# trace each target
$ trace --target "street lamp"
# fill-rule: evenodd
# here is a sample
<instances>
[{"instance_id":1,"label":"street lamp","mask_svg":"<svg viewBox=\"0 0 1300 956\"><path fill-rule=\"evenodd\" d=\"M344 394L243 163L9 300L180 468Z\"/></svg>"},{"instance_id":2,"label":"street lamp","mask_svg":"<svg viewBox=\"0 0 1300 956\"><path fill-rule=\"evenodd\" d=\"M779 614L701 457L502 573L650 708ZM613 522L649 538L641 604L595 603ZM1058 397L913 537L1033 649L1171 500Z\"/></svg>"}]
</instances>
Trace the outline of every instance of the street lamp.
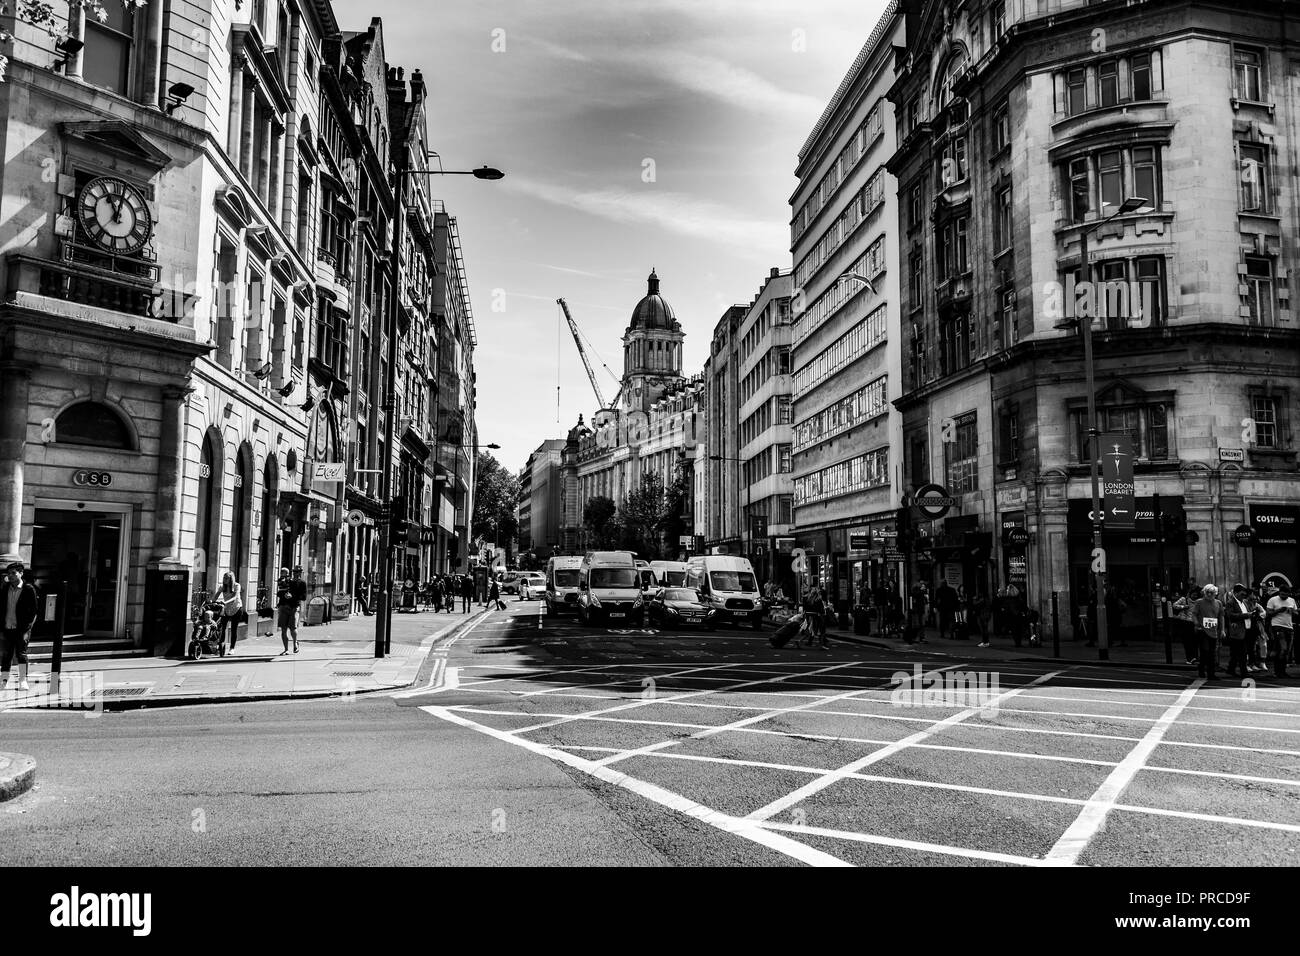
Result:
<instances>
[{"instance_id":1,"label":"street lamp","mask_svg":"<svg viewBox=\"0 0 1300 956\"><path fill-rule=\"evenodd\" d=\"M439 169L411 169L408 151L403 150L400 167L394 171L390 183L394 193L393 239L389 255L392 284L386 322L388 339L387 362L388 379L385 385L385 440L384 451L386 458L381 476L381 493L386 519L381 527L380 544L380 562L381 588L376 616L375 655L377 659L384 657L391 645L392 581L392 471L396 398L397 342L400 310L402 231L405 215L403 199L403 185L406 177L417 175L471 175L478 179L494 181L504 177L500 169L484 166L468 171L444 171L439 157Z\"/></svg>"},{"instance_id":2,"label":"street lamp","mask_svg":"<svg viewBox=\"0 0 1300 956\"><path fill-rule=\"evenodd\" d=\"M1092 554L1102 553L1102 520L1099 467L1100 459L1096 449L1099 436L1095 396L1095 373L1092 343L1092 316L1079 316L1056 324L1056 329L1067 330L1079 326L1083 343L1087 398L1088 432L1088 452L1090 459L1092 544ZM1147 198L1130 197L1125 199L1115 213L1082 227L1080 231L1080 271L1085 282L1091 282L1090 274L1088 238L1093 231L1120 215L1132 213L1149 205ZM1096 629L1099 660L1109 660L1108 629L1105 608L1105 561L1095 562L1094 583L1096 614Z\"/></svg>"}]
</instances>

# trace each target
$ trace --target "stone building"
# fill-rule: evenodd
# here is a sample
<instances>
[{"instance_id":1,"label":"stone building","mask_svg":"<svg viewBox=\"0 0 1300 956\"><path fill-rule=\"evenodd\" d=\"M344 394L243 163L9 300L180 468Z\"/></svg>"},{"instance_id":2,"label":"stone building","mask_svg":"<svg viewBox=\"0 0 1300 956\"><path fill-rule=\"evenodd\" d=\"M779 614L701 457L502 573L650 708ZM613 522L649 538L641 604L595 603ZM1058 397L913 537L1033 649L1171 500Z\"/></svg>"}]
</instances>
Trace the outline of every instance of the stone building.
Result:
<instances>
[{"instance_id":1,"label":"stone building","mask_svg":"<svg viewBox=\"0 0 1300 956\"><path fill-rule=\"evenodd\" d=\"M1300 338L1288 283L1297 266L1297 174L1291 157L1300 131L1288 95L1297 83L1293 11L1250 0L1222 9L1189 2L930 2L903 3L910 28L900 77L891 95L899 114L899 148L891 166L898 178L910 333L902 397L907 480L941 482L959 502L954 515L932 528L920 573L949 576L978 591L1015 583L1041 611L1058 592L1073 621L1089 599L1091 538L1087 402L1078 320L1092 322L1099 431L1128 438L1135 452L1136 524L1104 531L1109 581L1127 604L1122 633L1145 633L1156 588L1193 579L1224 584L1272 577L1296 581L1300 488L1295 439ZM1233 541L1240 526L1254 528L1254 548ZM1004 532L1027 530L1028 545L1003 543Z\"/></svg>"},{"instance_id":2,"label":"stone building","mask_svg":"<svg viewBox=\"0 0 1300 956\"><path fill-rule=\"evenodd\" d=\"M637 303L624 336L624 370L621 387L612 407L597 410L590 431L578 439L577 466L579 524L583 507L592 497L605 496L618 504L640 484L643 473L657 473L668 486L681 470L692 471L696 443L703 430L701 416L702 378L686 378L681 371L684 334L672 308L659 291L659 279L653 270L648 279L647 294Z\"/></svg>"}]
</instances>

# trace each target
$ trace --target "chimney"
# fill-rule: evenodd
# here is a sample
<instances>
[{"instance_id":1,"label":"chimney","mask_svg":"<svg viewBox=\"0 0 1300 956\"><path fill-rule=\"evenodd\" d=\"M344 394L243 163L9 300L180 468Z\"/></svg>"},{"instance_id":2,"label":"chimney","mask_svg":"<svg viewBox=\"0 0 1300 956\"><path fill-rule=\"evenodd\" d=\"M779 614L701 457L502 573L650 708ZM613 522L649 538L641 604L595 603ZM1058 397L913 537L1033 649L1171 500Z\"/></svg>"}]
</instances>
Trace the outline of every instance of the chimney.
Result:
<instances>
[{"instance_id":1,"label":"chimney","mask_svg":"<svg viewBox=\"0 0 1300 956\"><path fill-rule=\"evenodd\" d=\"M412 102L417 103L422 102L425 97L425 86L421 71L417 68L412 74L410 82Z\"/></svg>"}]
</instances>

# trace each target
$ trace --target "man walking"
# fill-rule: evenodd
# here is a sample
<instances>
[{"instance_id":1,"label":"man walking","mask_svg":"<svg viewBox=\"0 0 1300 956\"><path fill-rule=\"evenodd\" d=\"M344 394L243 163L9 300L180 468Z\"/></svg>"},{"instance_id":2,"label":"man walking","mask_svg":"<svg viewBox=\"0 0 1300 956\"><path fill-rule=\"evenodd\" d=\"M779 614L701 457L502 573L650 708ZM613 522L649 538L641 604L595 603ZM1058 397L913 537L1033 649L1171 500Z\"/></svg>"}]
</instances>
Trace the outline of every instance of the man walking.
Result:
<instances>
[{"instance_id":1,"label":"man walking","mask_svg":"<svg viewBox=\"0 0 1300 956\"><path fill-rule=\"evenodd\" d=\"M956 590L944 579L939 583L934 595L938 618L939 639L953 636L953 628L955 613L959 605Z\"/></svg>"},{"instance_id":2,"label":"man walking","mask_svg":"<svg viewBox=\"0 0 1300 956\"><path fill-rule=\"evenodd\" d=\"M1193 605L1195 627L1200 655L1197 674L1209 680L1215 680L1218 660L1219 642L1224 632L1224 622L1223 607L1217 599L1218 589L1214 584L1207 584L1201 590L1201 596Z\"/></svg>"},{"instance_id":3,"label":"man walking","mask_svg":"<svg viewBox=\"0 0 1300 956\"><path fill-rule=\"evenodd\" d=\"M1288 676L1286 668L1293 641L1295 616L1297 612L1297 605L1288 586L1282 585L1269 600L1266 609L1269 619L1272 641L1275 676L1284 678Z\"/></svg>"},{"instance_id":4,"label":"man walking","mask_svg":"<svg viewBox=\"0 0 1300 956\"><path fill-rule=\"evenodd\" d=\"M6 579L0 608L3 612L3 627L0 631L0 688L9 689L11 664L17 659L19 673L17 690L29 690L27 678L28 666L28 646L32 628L37 616L37 597L34 587L23 580L25 568L22 562L11 562L6 569Z\"/></svg>"},{"instance_id":5,"label":"man walking","mask_svg":"<svg viewBox=\"0 0 1300 956\"><path fill-rule=\"evenodd\" d=\"M474 583L471 575L465 575L461 577L460 586L460 591L462 599L462 613L470 613L474 590Z\"/></svg>"},{"instance_id":6,"label":"man walking","mask_svg":"<svg viewBox=\"0 0 1300 956\"><path fill-rule=\"evenodd\" d=\"M1246 603L1247 588L1241 583L1234 585L1232 593L1226 603L1224 615L1227 623L1226 639L1229 653L1227 672L1229 676L1246 677L1247 673L1246 643L1254 639L1252 614Z\"/></svg>"},{"instance_id":7,"label":"man walking","mask_svg":"<svg viewBox=\"0 0 1300 956\"><path fill-rule=\"evenodd\" d=\"M306 598L306 583L301 579L302 567L296 567L292 578L288 568L282 568L277 585L277 625L280 629L283 647L282 656L289 653L289 639L292 635L294 653L299 653L298 622L299 607Z\"/></svg>"}]
</instances>

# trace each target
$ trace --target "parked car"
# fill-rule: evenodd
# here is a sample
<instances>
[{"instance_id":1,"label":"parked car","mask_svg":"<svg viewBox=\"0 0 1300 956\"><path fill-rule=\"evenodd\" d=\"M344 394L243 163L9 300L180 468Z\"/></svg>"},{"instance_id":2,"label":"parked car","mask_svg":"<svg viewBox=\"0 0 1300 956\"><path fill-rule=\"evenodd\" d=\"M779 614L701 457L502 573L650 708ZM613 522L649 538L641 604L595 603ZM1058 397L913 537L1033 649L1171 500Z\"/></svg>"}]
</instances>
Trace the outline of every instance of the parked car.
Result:
<instances>
[{"instance_id":1,"label":"parked car","mask_svg":"<svg viewBox=\"0 0 1300 956\"><path fill-rule=\"evenodd\" d=\"M519 582L520 572L512 571L506 571L498 579L501 592L504 594L515 594L519 593Z\"/></svg>"},{"instance_id":2,"label":"parked car","mask_svg":"<svg viewBox=\"0 0 1300 956\"><path fill-rule=\"evenodd\" d=\"M692 588L671 587L660 589L648 603L648 616L651 622L670 627L688 626L713 628L716 612L705 604L698 591Z\"/></svg>"},{"instance_id":3,"label":"parked car","mask_svg":"<svg viewBox=\"0 0 1300 956\"><path fill-rule=\"evenodd\" d=\"M516 588L522 599L527 600L538 599L544 595L546 588L546 578L540 571L521 572L516 581Z\"/></svg>"}]
</instances>

